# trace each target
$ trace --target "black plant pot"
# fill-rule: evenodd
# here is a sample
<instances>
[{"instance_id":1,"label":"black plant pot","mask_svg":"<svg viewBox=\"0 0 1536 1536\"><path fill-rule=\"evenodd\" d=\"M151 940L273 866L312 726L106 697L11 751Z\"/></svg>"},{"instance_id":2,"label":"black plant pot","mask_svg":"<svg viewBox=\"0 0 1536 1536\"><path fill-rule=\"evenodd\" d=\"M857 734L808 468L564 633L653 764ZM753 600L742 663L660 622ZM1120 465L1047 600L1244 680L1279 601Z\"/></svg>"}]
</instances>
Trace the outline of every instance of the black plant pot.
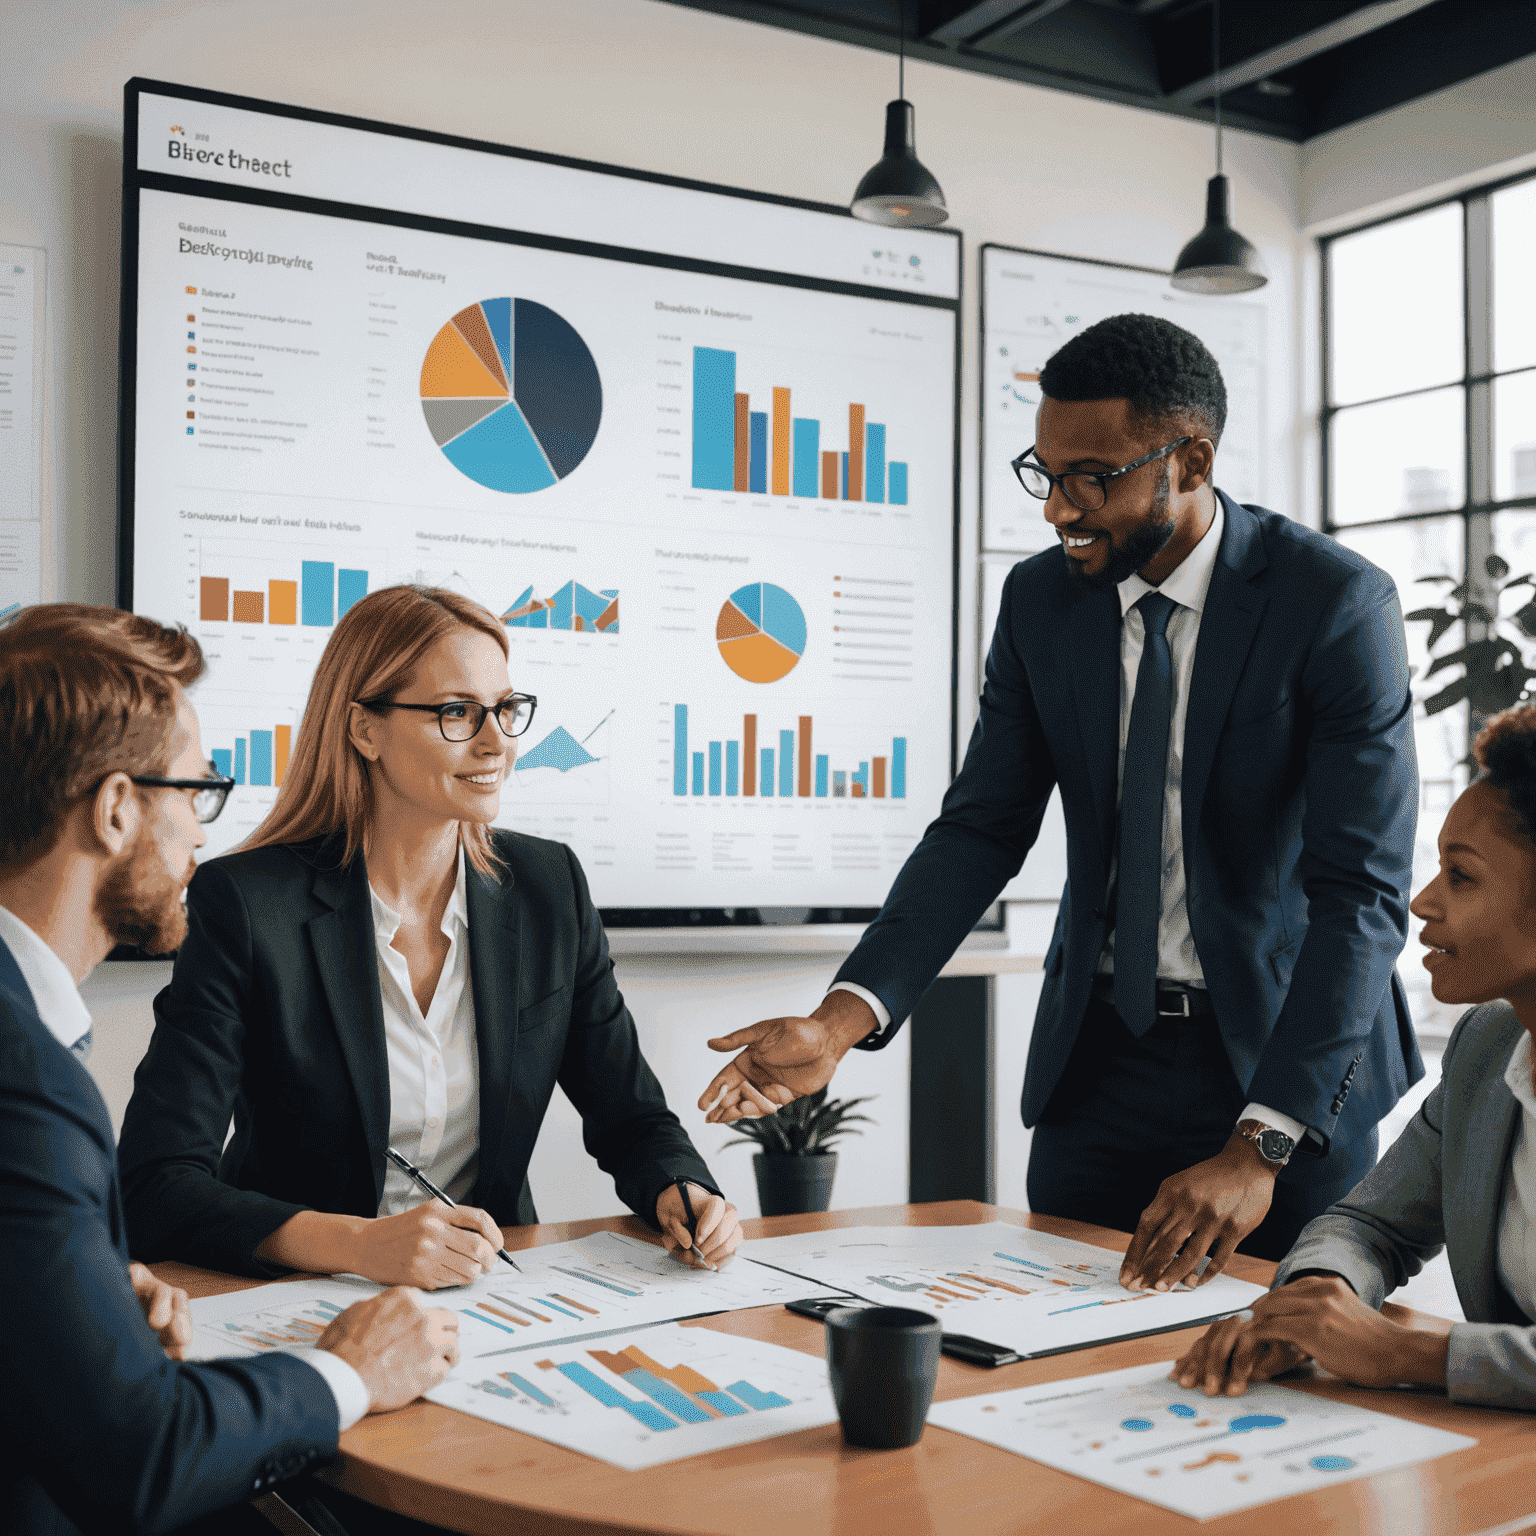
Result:
<instances>
[{"instance_id":1,"label":"black plant pot","mask_svg":"<svg viewBox=\"0 0 1536 1536\"><path fill-rule=\"evenodd\" d=\"M759 1196L760 1212L764 1217L826 1211L829 1207L837 1160L835 1151L806 1156L754 1154L753 1163Z\"/></svg>"}]
</instances>

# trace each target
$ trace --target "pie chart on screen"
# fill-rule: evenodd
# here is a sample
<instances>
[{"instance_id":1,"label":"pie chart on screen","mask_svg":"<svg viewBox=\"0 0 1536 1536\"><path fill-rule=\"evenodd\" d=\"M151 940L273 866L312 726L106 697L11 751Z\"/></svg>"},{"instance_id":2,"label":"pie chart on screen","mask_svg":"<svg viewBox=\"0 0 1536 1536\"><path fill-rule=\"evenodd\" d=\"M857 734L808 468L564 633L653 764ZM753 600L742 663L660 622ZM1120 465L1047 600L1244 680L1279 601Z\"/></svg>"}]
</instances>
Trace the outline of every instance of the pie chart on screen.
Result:
<instances>
[{"instance_id":1,"label":"pie chart on screen","mask_svg":"<svg viewBox=\"0 0 1536 1536\"><path fill-rule=\"evenodd\" d=\"M579 333L552 309L528 299L499 296L463 308L441 327L426 351L419 387L427 425L442 454L464 475L488 489L513 495L535 492L557 484L580 465L596 439L602 412L602 387L595 361Z\"/></svg>"},{"instance_id":2,"label":"pie chart on screen","mask_svg":"<svg viewBox=\"0 0 1536 1536\"><path fill-rule=\"evenodd\" d=\"M720 611L717 623L717 642L722 658L735 674L753 683L771 683L788 674L797 664L806 648L807 630L803 611L794 597L783 588L766 582L747 585L733 592Z\"/></svg>"}]
</instances>

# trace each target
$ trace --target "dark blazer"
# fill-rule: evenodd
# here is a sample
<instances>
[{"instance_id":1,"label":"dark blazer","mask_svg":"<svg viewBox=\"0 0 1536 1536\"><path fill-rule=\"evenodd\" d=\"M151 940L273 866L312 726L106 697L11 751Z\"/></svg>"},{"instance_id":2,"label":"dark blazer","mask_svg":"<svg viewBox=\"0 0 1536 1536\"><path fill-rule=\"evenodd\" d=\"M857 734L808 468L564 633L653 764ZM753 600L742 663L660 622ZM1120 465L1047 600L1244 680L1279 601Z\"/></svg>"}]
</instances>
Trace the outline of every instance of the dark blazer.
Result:
<instances>
[{"instance_id":1,"label":"dark blazer","mask_svg":"<svg viewBox=\"0 0 1536 1536\"><path fill-rule=\"evenodd\" d=\"M169 985L155 1001L156 1026L125 1117L120 1144L130 1246L139 1259L173 1257L230 1272L271 1275L253 1252L267 1236L301 1209L374 1216L382 1194L390 1108L387 1059L374 927L363 857L339 868L332 851L318 842L238 852L202 865L188 889L188 931ZM467 1199L505 1226L538 1221L525 1175L545 1111L557 1082L583 1116L585 1145L635 1213L654 1225L656 1197L678 1176L716 1188L641 1053L633 1022L616 984L603 930L576 857L562 844L499 831L494 842L506 864L498 880L468 871L469 968L475 1006L480 1105L478 1178Z\"/></svg>"},{"instance_id":2,"label":"dark blazer","mask_svg":"<svg viewBox=\"0 0 1536 1536\"><path fill-rule=\"evenodd\" d=\"M11 1340L0 1354L0 1530L8 1536L74 1536L79 1533L163 1532L240 1502L334 1454L339 1430L335 1399L324 1378L288 1354L196 1364L169 1361L131 1288L111 1124L100 1094L81 1064L45 1028L9 949L0 941L0 1290Z\"/></svg>"},{"instance_id":3,"label":"dark blazer","mask_svg":"<svg viewBox=\"0 0 1536 1536\"><path fill-rule=\"evenodd\" d=\"M1424 1072L1394 964L1405 940L1418 791L1401 612L1392 580L1357 554L1275 513L1223 499L1225 526L1200 623L1186 722L1182 776L1182 836L1189 922L1231 1066L1247 1096L1310 1126L1309 1151L1368 1130ZM960 773L864 938L837 975L874 991L899 1022L1033 847L1052 790L1059 785L1067 833L1068 875L1046 964L1021 1102L1025 1124L1036 1124L1062 1074L1082 1020L1111 917L1108 884L1116 821L1121 615L1116 590L1095 590L1075 579L1058 547L1019 563L1007 578L975 729Z\"/></svg>"},{"instance_id":4,"label":"dark blazer","mask_svg":"<svg viewBox=\"0 0 1536 1536\"><path fill-rule=\"evenodd\" d=\"M1458 1022L1443 1057L1441 1080L1397 1140L1349 1195L1308 1224L1278 1270L1273 1285L1282 1286L1300 1270L1322 1269L1340 1274L1374 1308L1445 1248L1467 1321L1452 1327L1448 1365L1448 1391L1452 1400L1528 1410L1536 1409L1536 1328L1515 1303L1498 1277L1497 1247L1510 1161L1522 1111L1503 1076L1523 1029L1513 1007L1501 1000L1469 1010Z\"/></svg>"}]
</instances>

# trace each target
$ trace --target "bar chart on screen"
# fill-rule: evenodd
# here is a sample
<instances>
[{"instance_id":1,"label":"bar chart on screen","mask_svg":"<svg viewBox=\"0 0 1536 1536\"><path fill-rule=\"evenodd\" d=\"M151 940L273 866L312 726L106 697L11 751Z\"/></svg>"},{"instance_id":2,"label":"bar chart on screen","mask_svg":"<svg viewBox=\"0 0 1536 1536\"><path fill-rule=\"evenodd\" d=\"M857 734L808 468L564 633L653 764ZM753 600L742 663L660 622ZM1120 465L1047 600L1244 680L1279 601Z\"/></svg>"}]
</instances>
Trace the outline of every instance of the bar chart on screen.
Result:
<instances>
[{"instance_id":1,"label":"bar chart on screen","mask_svg":"<svg viewBox=\"0 0 1536 1536\"><path fill-rule=\"evenodd\" d=\"M906 506L909 492L908 462L888 458L887 424L871 420L865 403L849 400L835 421L795 415L794 390L788 380L771 385L767 397L760 401L738 387L738 350L695 345L691 350L691 482L693 489Z\"/></svg>"},{"instance_id":2,"label":"bar chart on screen","mask_svg":"<svg viewBox=\"0 0 1536 1536\"><path fill-rule=\"evenodd\" d=\"M386 555L378 548L352 549L343 554L330 545L307 546L276 530L267 537L183 536L188 624L328 630L360 599L386 582L382 577Z\"/></svg>"},{"instance_id":3,"label":"bar chart on screen","mask_svg":"<svg viewBox=\"0 0 1536 1536\"><path fill-rule=\"evenodd\" d=\"M229 850L251 833L270 810L289 770L301 715L284 693L222 689L209 683L196 687L192 697L198 712L202 743L213 772L235 779L235 789L218 819L207 827L208 841L199 854L203 860ZM220 661L216 651L210 661L210 675L215 675Z\"/></svg>"},{"instance_id":4,"label":"bar chart on screen","mask_svg":"<svg viewBox=\"0 0 1536 1536\"><path fill-rule=\"evenodd\" d=\"M908 794L907 735L876 738L872 730L856 754L845 745L851 731L844 721L834 723L840 750L819 751L814 714L770 716L752 710L732 719L727 729L700 728L689 703L662 704L658 725L663 732L671 728L670 779L663 782L671 798L725 799L866 800L906 801Z\"/></svg>"},{"instance_id":5,"label":"bar chart on screen","mask_svg":"<svg viewBox=\"0 0 1536 1536\"><path fill-rule=\"evenodd\" d=\"M824 1360L767 1343L697 1328L665 1325L592 1343L530 1353L515 1367L462 1371L427 1395L432 1401L547 1440L626 1469L636 1469L829 1423L835 1418Z\"/></svg>"}]
</instances>

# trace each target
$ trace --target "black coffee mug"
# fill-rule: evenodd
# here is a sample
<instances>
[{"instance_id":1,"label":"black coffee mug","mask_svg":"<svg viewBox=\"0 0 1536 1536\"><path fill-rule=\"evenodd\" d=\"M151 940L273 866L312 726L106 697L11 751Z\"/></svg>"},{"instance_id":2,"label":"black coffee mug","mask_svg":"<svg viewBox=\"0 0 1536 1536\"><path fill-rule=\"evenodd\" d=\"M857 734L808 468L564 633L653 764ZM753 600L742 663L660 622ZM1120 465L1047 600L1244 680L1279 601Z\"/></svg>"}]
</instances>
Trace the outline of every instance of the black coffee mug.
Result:
<instances>
[{"instance_id":1,"label":"black coffee mug","mask_svg":"<svg viewBox=\"0 0 1536 1536\"><path fill-rule=\"evenodd\" d=\"M880 1306L836 1309L825 1318L826 1352L833 1395L847 1444L880 1449L912 1446L920 1439L935 1388L942 1343L941 1323L928 1313L906 1308Z\"/></svg>"}]
</instances>

